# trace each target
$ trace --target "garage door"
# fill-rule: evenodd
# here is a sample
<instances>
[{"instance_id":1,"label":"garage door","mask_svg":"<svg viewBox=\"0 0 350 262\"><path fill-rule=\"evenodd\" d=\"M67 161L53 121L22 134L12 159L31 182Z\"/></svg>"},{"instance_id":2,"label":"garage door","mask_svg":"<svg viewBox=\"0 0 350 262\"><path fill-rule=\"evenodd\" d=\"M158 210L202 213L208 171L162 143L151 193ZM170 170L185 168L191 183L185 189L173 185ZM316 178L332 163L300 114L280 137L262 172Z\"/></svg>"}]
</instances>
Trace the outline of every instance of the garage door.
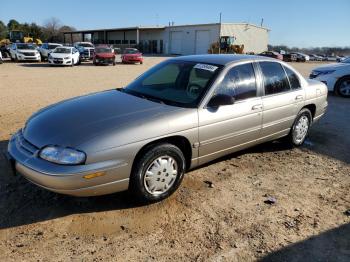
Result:
<instances>
[{"instance_id":1,"label":"garage door","mask_svg":"<svg viewBox=\"0 0 350 262\"><path fill-rule=\"evenodd\" d=\"M171 32L171 36L170 53L173 54L182 54L182 31L177 31L175 32Z\"/></svg>"},{"instance_id":2,"label":"garage door","mask_svg":"<svg viewBox=\"0 0 350 262\"><path fill-rule=\"evenodd\" d=\"M210 44L210 31L208 30L199 30L197 31L196 32L196 44L195 53L198 54L207 54Z\"/></svg>"}]
</instances>

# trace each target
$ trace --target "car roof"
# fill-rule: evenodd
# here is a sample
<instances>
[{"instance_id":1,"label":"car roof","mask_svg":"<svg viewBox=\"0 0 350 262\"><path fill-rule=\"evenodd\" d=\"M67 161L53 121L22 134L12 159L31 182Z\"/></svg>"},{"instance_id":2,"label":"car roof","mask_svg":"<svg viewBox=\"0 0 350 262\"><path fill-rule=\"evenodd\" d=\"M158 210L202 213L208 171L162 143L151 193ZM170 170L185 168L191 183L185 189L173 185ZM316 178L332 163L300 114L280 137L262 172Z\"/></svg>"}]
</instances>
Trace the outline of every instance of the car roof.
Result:
<instances>
[{"instance_id":1,"label":"car roof","mask_svg":"<svg viewBox=\"0 0 350 262\"><path fill-rule=\"evenodd\" d=\"M222 65L226 66L225 65L240 61L253 60L257 61L262 60L260 61L266 60L277 61L276 59L272 59L267 57L252 55L230 54L206 54L204 55L198 55L180 56L172 59L174 60L191 61L191 62L208 63Z\"/></svg>"}]
</instances>

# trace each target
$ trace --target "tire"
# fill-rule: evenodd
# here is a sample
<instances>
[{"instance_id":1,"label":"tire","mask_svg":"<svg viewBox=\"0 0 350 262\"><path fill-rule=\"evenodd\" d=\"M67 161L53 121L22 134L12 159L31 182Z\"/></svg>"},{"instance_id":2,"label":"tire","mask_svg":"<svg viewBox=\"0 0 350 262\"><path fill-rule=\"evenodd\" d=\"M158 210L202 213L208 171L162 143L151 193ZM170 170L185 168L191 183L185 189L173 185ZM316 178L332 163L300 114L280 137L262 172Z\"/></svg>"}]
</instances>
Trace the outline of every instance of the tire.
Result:
<instances>
[{"instance_id":1,"label":"tire","mask_svg":"<svg viewBox=\"0 0 350 262\"><path fill-rule=\"evenodd\" d=\"M72 57L71 66L72 67L74 67L74 59Z\"/></svg>"},{"instance_id":2,"label":"tire","mask_svg":"<svg viewBox=\"0 0 350 262\"><path fill-rule=\"evenodd\" d=\"M163 143L151 146L139 157L135 161L130 179L129 191L138 198L141 202L154 202L162 200L168 197L173 193L174 193L181 183L186 169L185 159L181 150L173 144ZM160 167L158 163L162 163Z\"/></svg>"},{"instance_id":3,"label":"tire","mask_svg":"<svg viewBox=\"0 0 350 262\"><path fill-rule=\"evenodd\" d=\"M349 98L350 98L350 76L346 76L338 80L335 86L335 91L336 95L338 95L342 97Z\"/></svg>"},{"instance_id":4,"label":"tire","mask_svg":"<svg viewBox=\"0 0 350 262\"><path fill-rule=\"evenodd\" d=\"M115 64L117 63L113 62L113 66L117 65Z\"/></svg>"},{"instance_id":5,"label":"tire","mask_svg":"<svg viewBox=\"0 0 350 262\"><path fill-rule=\"evenodd\" d=\"M297 146L295 147L301 146L304 142L308 134L308 132L312 124L312 114L310 110L306 108L303 108L298 114L292 126L289 135L285 138L287 138L287 142L293 146Z\"/></svg>"},{"instance_id":6,"label":"tire","mask_svg":"<svg viewBox=\"0 0 350 262\"><path fill-rule=\"evenodd\" d=\"M140 64L142 65L143 63L141 60Z\"/></svg>"},{"instance_id":7,"label":"tire","mask_svg":"<svg viewBox=\"0 0 350 262\"><path fill-rule=\"evenodd\" d=\"M15 62L18 63L19 61L17 55L15 57Z\"/></svg>"}]
</instances>

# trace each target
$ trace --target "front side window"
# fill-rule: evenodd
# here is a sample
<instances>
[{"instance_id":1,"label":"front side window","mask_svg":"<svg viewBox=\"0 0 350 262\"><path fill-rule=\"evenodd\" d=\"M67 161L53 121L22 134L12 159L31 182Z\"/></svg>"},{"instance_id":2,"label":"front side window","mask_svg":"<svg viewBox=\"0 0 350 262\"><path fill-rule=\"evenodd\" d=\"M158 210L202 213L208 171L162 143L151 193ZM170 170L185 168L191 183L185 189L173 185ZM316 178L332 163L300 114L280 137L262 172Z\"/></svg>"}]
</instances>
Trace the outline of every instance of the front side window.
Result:
<instances>
[{"instance_id":1,"label":"front side window","mask_svg":"<svg viewBox=\"0 0 350 262\"><path fill-rule=\"evenodd\" d=\"M124 90L124 92L137 96L152 100L161 102L172 105L183 107L196 107L205 93L209 86L215 78L222 67L218 65L204 64L195 62L183 61L169 61L160 64L152 68L127 86Z\"/></svg>"},{"instance_id":2,"label":"front side window","mask_svg":"<svg viewBox=\"0 0 350 262\"><path fill-rule=\"evenodd\" d=\"M280 64L276 62L259 62L262 73L264 77L264 83L265 95L277 94L280 93L285 92L290 90L290 87L287 76L284 70Z\"/></svg>"},{"instance_id":3,"label":"front side window","mask_svg":"<svg viewBox=\"0 0 350 262\"><path fill-rule=\"evenodd\" d=\"M229 70L222 81L219 85L215 93L216 94L225 94L233 97L236 101L254 97L256 97L257 93L256 79L253 66L251 63L236 66Z\"/></svg>"},{"instance_id":4,"label":"front side window","mask_svg":"<svg viewBox=\"0 0 350 262\"><path fill-rule=\"evenodd\" d=\"M290 69L289 68L284 66L284 68L287 74L289 80L290 86L293 89L299 89L301 86L299 79L295 72L294 72Z\"/></svg>"}]
</instances>

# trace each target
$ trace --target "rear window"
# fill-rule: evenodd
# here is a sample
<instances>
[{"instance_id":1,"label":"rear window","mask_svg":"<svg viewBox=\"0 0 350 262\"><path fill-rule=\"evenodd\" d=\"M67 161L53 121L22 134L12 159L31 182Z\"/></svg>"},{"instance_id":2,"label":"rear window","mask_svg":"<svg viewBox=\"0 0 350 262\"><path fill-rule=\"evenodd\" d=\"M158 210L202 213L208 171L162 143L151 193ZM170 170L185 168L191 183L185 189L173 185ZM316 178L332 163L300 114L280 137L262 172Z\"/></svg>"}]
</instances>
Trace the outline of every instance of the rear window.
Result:
<instances>
[{"instance_id":1,"label":"rear window","mask_svg":"<svg viewBox=\"0 0 350 262\"><path fill-rule=\"evenodd\" d=\"M299 89L301 86L298 76L290 69L286 67L284 67L285 70L287 74L291 88L294 89Z\"/></svg>"}]
</instances>

